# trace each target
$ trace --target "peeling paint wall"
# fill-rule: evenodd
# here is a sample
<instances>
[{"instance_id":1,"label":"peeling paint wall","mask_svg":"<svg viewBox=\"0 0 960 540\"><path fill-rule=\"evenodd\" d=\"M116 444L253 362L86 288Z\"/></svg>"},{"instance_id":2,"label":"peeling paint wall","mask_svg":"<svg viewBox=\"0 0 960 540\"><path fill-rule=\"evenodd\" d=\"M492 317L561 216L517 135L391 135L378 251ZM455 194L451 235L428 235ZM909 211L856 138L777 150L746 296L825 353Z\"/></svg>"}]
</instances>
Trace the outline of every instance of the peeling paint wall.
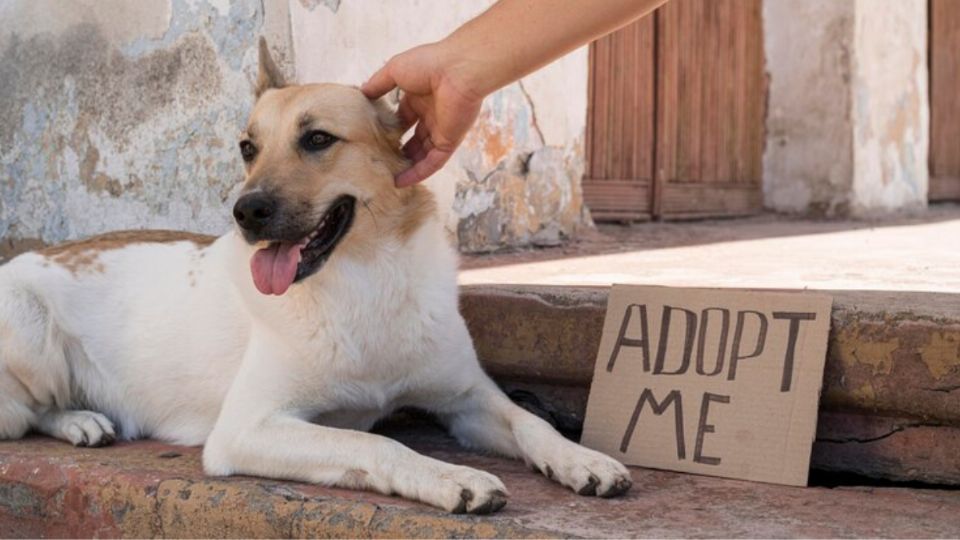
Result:
<instances>
[{"instance_id":1,"label":"peeling paint wall","mask_svg":"<svg viewBox=\"0 0 960 540\"><path fill-rule=\"evenodd\" d=\"M764 159L764 189L766 206L778 211L828 216L861 216L926 206L928 166L927 23L926 0L776 0L764 2L765 43L770 81L766 149Z\"/></svg>"},{"instance_id":2,"label":"peeling paint wall","mask_svg":"<svg viewBox=\"0 0 960 540\"><path fill-rule=\"evenodd\" d=\"M283 37L287 19L284 6L274 5L267 14L259 1L154 0L145 3L122 0L25 0L0 3L0 212L0 235L7 249L16 251L19 244L51 243L119 228L176 228L222 233L229 224L226 204L243 173L234 142L250 106L258 34L268 33L282 51L289 39Z\"/></svg>"},{"instance_id":3,"label":"peeling paint wall","mask_svg":"<svg viewBox=\"0 0 960 540\"><path fill-rule=\"evenodd\" d=\"M853 140L849 88L851 76L854 4L845 0L778 0L764 2L766 64L770 74L766 148L764 158L764 189L766 206L779 211L828 215L842 214L848 212L853 173Z\"/></svg>"},{"instance_id":4,"label":"peeling paint wall","mask_svg":"<svg viewBox=\"0 0 960 540\"><path fill-rule=\"evenodd\" d=\"M927 0L857 0L854 34L855 51L853 71L854 145L853 213L858 216L899 209L926 206L928 188L929 108L927 47L928 43Z\"/></svg>"},{"instance_id":5,"label":"peeling paint wall","mask_svg":"<svg viewBox=\"0 0 960 540\"><path fill-rule=\"evenodd\" d=\"M587 53L582 48L540 71L488 97L477 125L445 168L426 183L438 197L448 228L464 252L486 251L508 246L557 244L589 221L583 208L580 182L584 165L583 141L586 117ZM290 5L297 74L301 81L332 81L358 85L392 55L419 44L440 39L493 3L489 0L467 0L455 2L440 0L339 2L315 0L295 0Z\"/></svg>"},{"instance_id":6,"label":"peeling paint wall","mask_svg":"<svg viewBox=\"0 0 960 540\"><path fill-rule=\"evenodd\" d=\"M125 0L12 0L0 4L0 190L0 253L121 228L174 228L221 234L230 225L228 208L243 171L234 144L250 108L258 35L266 34L286 70L301 82L328 81L359 84L391 55L418 44L440 38L490 5L490 0L455 2L428 0L406 2L317 0L153 0L144 3ZM586 54L583 49L490 97L475 131L445 169L428 183L439 197L449 230L464 251L483 251L509 246L557 243L585 223L580 191L586 106Z\"/></svg>"}]
</instances>

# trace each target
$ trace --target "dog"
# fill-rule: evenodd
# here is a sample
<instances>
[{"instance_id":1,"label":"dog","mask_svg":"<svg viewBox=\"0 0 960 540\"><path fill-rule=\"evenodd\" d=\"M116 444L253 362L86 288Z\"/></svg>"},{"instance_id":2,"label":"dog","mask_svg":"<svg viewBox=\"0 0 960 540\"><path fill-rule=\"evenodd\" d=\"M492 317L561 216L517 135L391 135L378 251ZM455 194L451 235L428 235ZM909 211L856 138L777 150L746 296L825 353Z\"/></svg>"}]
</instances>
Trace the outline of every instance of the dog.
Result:
<instances>
[{"instance_id":1,"label":"dog","mask_svg":"<svg viewBox=\"0 0 960 540\"><path fill-rule=\"evenodd\" d=\"M395 494L457 513L483 514L499 510L507 502L507 488L492 474L426 457L393 440L366 432L380 419L402 406L428 410L466 447L520 459L548 477L582 495L616 496L631 488L631 475L619 461L565 439L543 420L513 403L482 370L458 306L455 251L450 247L431 193L421 186L396 189L392 178L406 167L396 113L382 101L370 102L357 88L330 84L286 84L261 38L254 107L239 146L246 179L232 212L237 226L219 238L167 231L118 232L23 254L0 267L0 438L15 439L32 430L82 446L103 446L117 439L153 438L181 445L203 445L203 469L211 476L243 474Z\"/></svg>"}]
</instances>

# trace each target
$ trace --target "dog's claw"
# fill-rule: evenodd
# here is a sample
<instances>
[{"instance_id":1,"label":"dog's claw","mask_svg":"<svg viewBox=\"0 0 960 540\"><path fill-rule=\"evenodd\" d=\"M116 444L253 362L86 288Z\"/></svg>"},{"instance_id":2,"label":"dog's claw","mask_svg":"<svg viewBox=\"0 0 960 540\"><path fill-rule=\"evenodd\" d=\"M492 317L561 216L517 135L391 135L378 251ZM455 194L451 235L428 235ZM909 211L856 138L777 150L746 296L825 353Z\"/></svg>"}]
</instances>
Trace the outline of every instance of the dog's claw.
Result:
<instances>
[{"instance_id":1,"label":"dog's claw","mask_svg":"<svg viewBox=\"0 0 960 540\"><path fill-rule=\"evenodd\" d=\"M110 445L115 442L115 435L110 434L108 433L104 433L99 440L95 442L96 443L89 446L94 447L102 447Z\"/></svg>"},{"instance_id":2,"label":"dog's claw","mask_svg":"<svg viewBox=\"0 0 960 540\"><path fill-rule=\"evenodd\" d=\"M577 492L579 495L586 496L595 496L597 493L597 487L600 482L596 475L590 474L587 484L580 488Z\"/></svg>"},{"instance_id":3,"label":"dog's claw","mask_svg":"<svg viewBox=\"0 0 960 540\"><path fill-rule=\"evenodd\" d=\"M602 493L597 494L599 497L606 498L616 497L625 493L632 487L632 480L628 478L618 478L609 489Z\"/></svg>"},{"instance_id":4,"label":"dog's claw","mask_svg":"<svg viewBox=\"0 0 960 540\"><path fill-rule=\"evenodd\" d=\"M498 490L491 493L487 501L470 511L473 514L481 515L493 513L499 510L505 506L507 502L507 495L503 492Z\"/></svg>"},{"instance_id":5,"label":"dog's claw","mask_svg":"<svg viewBox=\"0 0 960 540\"><path fill-rule=\"evenodd\" d=\"M450 513L457 514L461 514L466 513L468 504L474 497L472 490L468 489L463 489L460 494L460 500L458 504Z\"/></svg>"}]
</instances>

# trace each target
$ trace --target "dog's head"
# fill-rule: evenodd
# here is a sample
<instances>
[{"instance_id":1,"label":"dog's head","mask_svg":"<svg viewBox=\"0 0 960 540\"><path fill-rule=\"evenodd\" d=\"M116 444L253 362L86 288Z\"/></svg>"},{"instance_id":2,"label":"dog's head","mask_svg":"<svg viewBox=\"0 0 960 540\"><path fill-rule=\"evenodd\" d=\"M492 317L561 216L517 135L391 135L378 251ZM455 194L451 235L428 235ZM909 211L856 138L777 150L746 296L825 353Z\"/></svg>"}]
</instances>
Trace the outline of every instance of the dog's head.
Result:
<instances>
[{"instance_id":1,"label":"dog's head","mask_svg":"<svg viewBox=\"0 0 960 540\"><path fill-rule=\"evenodd\" d=\"M396 190L392 177L405 166L400 150L400 134L395 114L384 103L367 100L357 88L332 84L286 85L264 42L261 38L259 73L255 92L256 102L238 147L246 169L246 181L232 213L245 240L257 249L251 260L251 271L258 290L265 294L283 294L290 285L316 274L335 251L370 251L378 238L405 231L405 218L419 206L433 204L424 190Z\"/></svg>"}]
</instances>

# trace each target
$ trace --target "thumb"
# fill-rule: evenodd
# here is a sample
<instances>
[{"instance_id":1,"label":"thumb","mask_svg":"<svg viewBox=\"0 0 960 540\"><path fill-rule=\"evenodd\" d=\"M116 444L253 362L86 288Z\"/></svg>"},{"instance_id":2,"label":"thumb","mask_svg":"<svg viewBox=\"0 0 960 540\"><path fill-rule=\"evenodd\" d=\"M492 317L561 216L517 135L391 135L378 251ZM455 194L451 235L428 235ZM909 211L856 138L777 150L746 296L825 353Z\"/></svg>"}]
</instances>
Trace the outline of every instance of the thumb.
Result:
<instances>
[{"instance_id":1,"label":"thumb","mask_svg":"<svg viewBox=\"0 0 960 540\"><path fill-rule=\"evenodd\" d=\"M376 72L361 86L361 90L367 98L372 100L380 98L391 90L396 87L396 83L391 73L392 62L388 62Z\"/></svg>"}]
</instances>

